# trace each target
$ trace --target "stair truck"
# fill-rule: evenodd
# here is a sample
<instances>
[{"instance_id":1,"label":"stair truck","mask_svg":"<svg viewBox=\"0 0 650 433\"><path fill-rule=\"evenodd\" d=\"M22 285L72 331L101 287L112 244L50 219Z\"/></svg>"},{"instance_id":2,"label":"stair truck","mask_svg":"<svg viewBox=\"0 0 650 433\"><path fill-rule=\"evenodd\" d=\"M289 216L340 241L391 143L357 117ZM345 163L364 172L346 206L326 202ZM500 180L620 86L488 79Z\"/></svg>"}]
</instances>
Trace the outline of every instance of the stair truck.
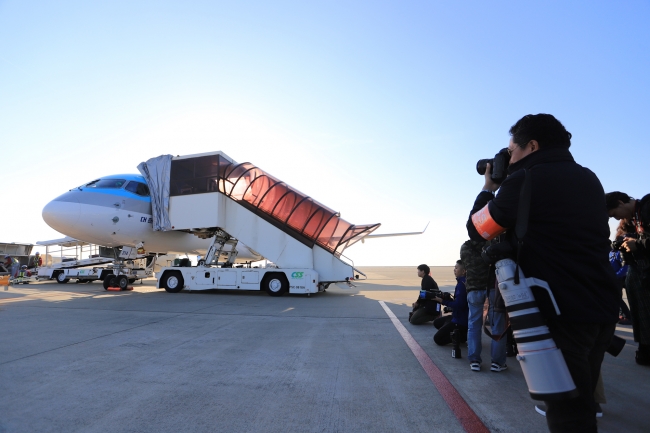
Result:
<instances>
[{"instance_id":1,"label":"stair truck","mask_svg":"<svg viewBox=\"0 0 650 433\"><path fill-rule=\"evenodd\" d=\"M231 289L236 290L262 290L273 296L279 296L285 293L308 294L324 291L331 283L348 282L361 274L342 253L346 248L376 230L381 224L354 225L341 218L340 213L334 211L250 163L237 163L221 151L202 154L181 156L163 155L141 163L138 168L147 181L151 195L154 231L181 230L213 241L205 257L197 266L163 267L157 274L157 287L173 293L183 290ZM257 252L273 264L259 267L233 267L237 253L236 245L240 241Z\"/></svg>"}]
</instances>

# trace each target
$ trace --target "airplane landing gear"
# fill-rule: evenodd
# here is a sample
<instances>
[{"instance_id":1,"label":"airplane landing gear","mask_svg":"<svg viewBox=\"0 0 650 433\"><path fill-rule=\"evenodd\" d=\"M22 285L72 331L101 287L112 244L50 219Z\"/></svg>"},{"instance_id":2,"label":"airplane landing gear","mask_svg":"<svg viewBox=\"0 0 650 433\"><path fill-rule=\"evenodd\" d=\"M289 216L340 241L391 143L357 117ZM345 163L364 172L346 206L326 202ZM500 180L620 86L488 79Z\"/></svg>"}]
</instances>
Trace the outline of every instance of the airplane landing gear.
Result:
<instances>
[{"instance_id":1,"label":"airplane landing gear","mask_svg":"<svg viewBox=\"0 0 650 433\"><path fill-rule=\"evenodd\" d=\"M107 275L106 275L103 281L103 286L106 291L110 287L115 287L116 285L116 276L113 274L109 274Z\"/></svg>"},{"instance_id":2,"label":"airplane landing gear","mask_svg":"<svg viewBox=\"0 0 650 433\"><path fill-rule=\"evenodd\" d=\"M129 282L129 281L128 277L124 275L121 275L116 278L116 286L120 288L122 290L126 290L128 286Z\"/></svg>"}]
</instances>

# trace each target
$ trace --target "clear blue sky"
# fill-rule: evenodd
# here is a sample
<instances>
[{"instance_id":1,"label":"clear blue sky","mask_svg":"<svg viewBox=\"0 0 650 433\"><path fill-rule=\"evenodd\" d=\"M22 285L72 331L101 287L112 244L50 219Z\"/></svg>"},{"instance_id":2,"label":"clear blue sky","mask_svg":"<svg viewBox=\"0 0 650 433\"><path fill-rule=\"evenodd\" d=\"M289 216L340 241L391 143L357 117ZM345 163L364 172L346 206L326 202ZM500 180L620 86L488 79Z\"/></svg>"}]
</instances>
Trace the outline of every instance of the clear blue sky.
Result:
<instances>
[{"instance_id":1,"label":"clear blue sky","mask_svg":"<svg viewBox=\"0 0 650 433\"><path fill-rule=\"evenodd\" d=\"M544 112L556 115L573 135L571 151L578 162L596 172L606 190L621 190L639 198L650 191L648 121L650 113L650 2L644 1L443 2L349 1L269 2L165 1L57 2L0 1L0 151L3 194L0 241L30 242L60 237L41 220L41 207L60 193L102 175L130 172L143 160L166 153L185 154L222 150L239 162L251 161L337 211L351 223L383 223L382 231L414 231L432 221L425 236L371 241L352 247L347 254L360 265L453 265L466 234L464 221L483 182L474 170L477 159L490 157L508 143L508 128L525 114Z\"/></svg>"}]
</instances>

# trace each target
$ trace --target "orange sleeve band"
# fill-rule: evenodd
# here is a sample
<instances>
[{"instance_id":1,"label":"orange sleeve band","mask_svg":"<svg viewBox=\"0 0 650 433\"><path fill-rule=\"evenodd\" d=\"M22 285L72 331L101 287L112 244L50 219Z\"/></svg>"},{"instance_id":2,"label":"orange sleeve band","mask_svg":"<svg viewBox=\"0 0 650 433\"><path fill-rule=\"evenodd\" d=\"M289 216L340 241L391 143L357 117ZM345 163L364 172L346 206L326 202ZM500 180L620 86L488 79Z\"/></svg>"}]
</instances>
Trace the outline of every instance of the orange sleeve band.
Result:
<instances>
[{"instance_id":1,"label":"orange sleeve band","mask_svg":"<svg viewBox=\"0 0 650 433\"><path fill-rule=\"evenodd\" d=\"M489 212L488 205L487 205L479 211L472 215L471 219L474 226L478 232L484 239L489 240L493 239L497 236L505 231L506 229L497 224L491 216Z\"/></svg>"}]
</instances>

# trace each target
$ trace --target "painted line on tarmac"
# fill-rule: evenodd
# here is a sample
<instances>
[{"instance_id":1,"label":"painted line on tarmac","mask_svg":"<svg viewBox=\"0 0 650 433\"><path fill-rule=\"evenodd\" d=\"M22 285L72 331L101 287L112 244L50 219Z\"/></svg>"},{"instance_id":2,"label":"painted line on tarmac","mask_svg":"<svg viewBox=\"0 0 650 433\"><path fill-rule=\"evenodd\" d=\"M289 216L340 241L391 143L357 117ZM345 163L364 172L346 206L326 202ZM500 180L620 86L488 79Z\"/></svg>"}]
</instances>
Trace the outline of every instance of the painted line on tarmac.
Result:
<instances>
[{"instance_id":1,"label":"painted line on tarmac","mask_svg":"<svg viewBox=\"0 0 650 433\"><path fill-rule=\"evenodd\" d=\"M449 381L417 342L385 303L384 301L379 301L379 303L385 311L395 327L415 356L437 389L466 432L471 433L490 433L488 429L455 388Z\"/></svg>"}]
</instances>

